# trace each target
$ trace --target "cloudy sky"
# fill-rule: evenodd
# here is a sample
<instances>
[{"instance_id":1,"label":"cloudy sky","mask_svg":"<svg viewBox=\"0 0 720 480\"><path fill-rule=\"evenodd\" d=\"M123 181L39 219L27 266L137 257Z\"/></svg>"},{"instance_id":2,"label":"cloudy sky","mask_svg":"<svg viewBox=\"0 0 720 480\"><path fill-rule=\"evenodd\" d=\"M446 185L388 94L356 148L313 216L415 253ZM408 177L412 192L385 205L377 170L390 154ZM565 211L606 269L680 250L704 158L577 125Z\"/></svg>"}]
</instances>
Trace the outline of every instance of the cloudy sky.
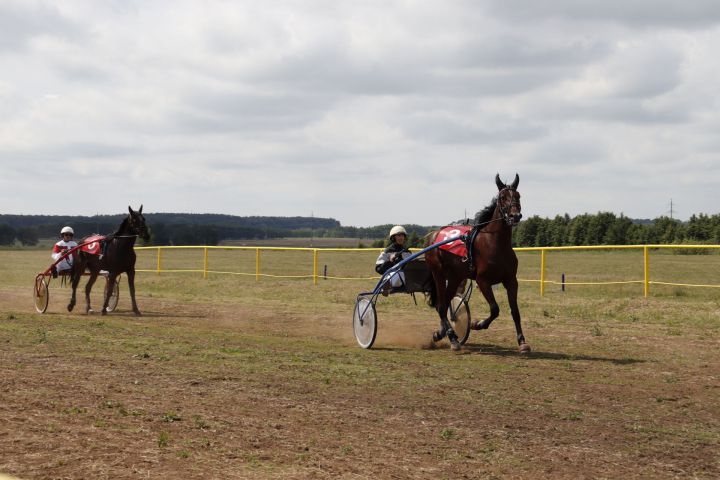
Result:
<instances>
[{"instance_id":1,"label":"cloudy sky","mask_svg":"<svg viewBox=\"0 0 720 480\"><path fill-rule=\"evenodd\" d=\"M344 225L366 226L387 223L441 224L483 208L496 192L494 174L510 182L519 173L524 216L613 212L640 219L669 214L671 199L676 218L720 213L720 2L716 0L356 0L218 1L160 0L0 0L0 214L111 214L144 204L144 211L335 217Z\"/></svg>"}]
</instances>

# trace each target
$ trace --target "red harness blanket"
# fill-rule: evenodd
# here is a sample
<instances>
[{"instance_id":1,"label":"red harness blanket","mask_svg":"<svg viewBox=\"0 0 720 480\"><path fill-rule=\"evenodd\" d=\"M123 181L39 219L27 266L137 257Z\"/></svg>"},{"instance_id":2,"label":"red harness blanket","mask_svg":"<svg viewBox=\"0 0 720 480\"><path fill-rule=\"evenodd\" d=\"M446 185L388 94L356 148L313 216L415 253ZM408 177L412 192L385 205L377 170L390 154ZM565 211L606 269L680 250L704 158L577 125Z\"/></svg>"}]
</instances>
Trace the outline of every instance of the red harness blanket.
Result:
<instances>
[{"instance_id":1,"label":"red harness blanket","mask_svg":"<svg viewBox=\"0 0 720 480\"><path fill-rule=\"evenodd\" d=\"M101 253L102 243L105 239L105 237L101 235L93 235L88 237L83 240L83 245L79 248L83 251L93 255L98 255Z\"/></svg>"},{"instance_id":2,"label":"red harness blanket","mask_svg":"<svg viewBox=\"0 0 720 480\"><path fill-rule=\"evenodd\" d=\"M436 235L433 243L444 241L461 235L467 235L472 230L473 226L466 225L462 226L447 226L442 228ZM467 257L468 254L466 245L463 239L459 239L452 242L442 245L438 248L462 257Z\"/></svg>"}]
</instances>

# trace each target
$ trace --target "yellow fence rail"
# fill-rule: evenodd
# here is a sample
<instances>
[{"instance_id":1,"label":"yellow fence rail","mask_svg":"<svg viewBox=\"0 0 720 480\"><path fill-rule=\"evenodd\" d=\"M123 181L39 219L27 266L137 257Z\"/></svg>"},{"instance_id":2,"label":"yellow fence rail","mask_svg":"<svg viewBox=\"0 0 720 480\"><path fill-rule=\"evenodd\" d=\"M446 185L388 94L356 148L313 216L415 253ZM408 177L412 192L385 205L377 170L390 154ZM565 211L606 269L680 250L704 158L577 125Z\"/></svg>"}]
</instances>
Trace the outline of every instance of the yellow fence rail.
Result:
<instances>
[{"instance_id":1,"label":"yellow fence rail","mask_svg":"<svg viewBox=\"0 0 720 480\"><path fill-rule=\"evenodd\" d=\"M378 276L363 277L349 276L335 276L319 273L319 253L338 252L348 253L352 252L379 253L383 249L365 248L320 248L241 246L156 246L152 247L135 247L140 251L156 251L155 269L138 269L137 272L172 273L202 273L204 279L210 274L222 274L244 276L254 276L257 282L263 277L276 278L312 279L314 285L318 285L319 278L337 280L378 280ZM560 285L564 286L642 284L644 296L648 297L651 285L662 285L688 287L720 288L720 284L679 283L652 281L650 275L650 254L652 250L720 250L720 245L602 245L597 246L531 247L514 248L515 252L540 252L539 279L519 279L519 282L538 283L540 296L545 295L546 285ZM571 282L547 280L547 253L566 251L592 251L594 250L634 250L643 252L643 278L634 280L594 282ZM312 254L311 273L294 275L263 273L262 264L263 252L308 252ZM209 251L220 250L230 251L234 250L254 252L254 272L242 272L227 270L210 270L209 265ZM172 250L201 250L203 256L202 269L163 269L163 252Z\"/></svg>"}]
</instances>

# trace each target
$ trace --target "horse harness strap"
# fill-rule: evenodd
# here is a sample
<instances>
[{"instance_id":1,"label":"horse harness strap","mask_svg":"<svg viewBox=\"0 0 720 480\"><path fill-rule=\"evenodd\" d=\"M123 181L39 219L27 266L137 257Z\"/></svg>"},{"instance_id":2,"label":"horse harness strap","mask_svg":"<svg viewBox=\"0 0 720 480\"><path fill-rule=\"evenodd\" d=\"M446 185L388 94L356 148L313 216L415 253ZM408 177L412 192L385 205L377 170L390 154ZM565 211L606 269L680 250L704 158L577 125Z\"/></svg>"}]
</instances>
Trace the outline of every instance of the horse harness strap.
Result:
<instances>
[{"instance_id":1,"label":"horse harness strap","mask_svg":"<svg viewBox=\"0 0 720 480\"><path fill-rule=\"evenodd\" d=\"M474 269L473 246L475 240L480 230L479 225L475 225L469 233L462 236L462 239L466 246L467 256L462 260L467 263L468 267L468 271L471 275Z\"/></svg>"}]
</instances>

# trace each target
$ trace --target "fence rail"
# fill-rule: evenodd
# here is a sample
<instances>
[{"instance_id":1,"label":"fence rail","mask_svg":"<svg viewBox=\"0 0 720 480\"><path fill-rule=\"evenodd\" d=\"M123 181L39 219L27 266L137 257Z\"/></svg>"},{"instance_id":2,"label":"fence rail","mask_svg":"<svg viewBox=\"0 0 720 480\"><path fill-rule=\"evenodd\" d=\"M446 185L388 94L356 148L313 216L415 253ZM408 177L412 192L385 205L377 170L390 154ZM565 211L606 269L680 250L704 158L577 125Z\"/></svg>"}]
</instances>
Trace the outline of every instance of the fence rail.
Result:
<instances>
[{"instance_id":1,"label":"fence rail","mask_svg":"<svg viewBox=\"0 0 720 480\"><path fill-rule=\"evenodd\" d=\"M353 252L378 253L383 249L365 248L321 248L242 246L156 246L152 247L135 247L140 251L156 251L155 269L138 269L139 272L164 273L202 273L204 279L210 274L254 276L257 282L263 277L273 278L312 279L315 286L320 278L335 280L377 280L379 276L368 276L328 275L327 272L319 273L319 255L332 252L346 254ZM720 284L704 283L679 283L650 280L650 253L654 250L719 250L720 245L603 245L597 246L531 247L514 248L515 252L540 252L539 278L519 279L520 282L538 283L540 296L545 296L546 285L560 285L564 286L642 284L645 298L650 294L650 285L660 285L684 287L720 288ZM547 254L551 252L574 251L596 251L599 250L629 250L642 251L643 256L642 267L643 275L641 279L610 281L571 282L551 280L547 278ZM307 273L295 274L263 272L263 252L308 252L312 257ZM254 271L236 271L227 269L219 270L209 268L209 253L216 250L231 251L243 251L254 253ZM163 268L164 251L202 251L202 268Z\"/></svg>"}]
</instances>

